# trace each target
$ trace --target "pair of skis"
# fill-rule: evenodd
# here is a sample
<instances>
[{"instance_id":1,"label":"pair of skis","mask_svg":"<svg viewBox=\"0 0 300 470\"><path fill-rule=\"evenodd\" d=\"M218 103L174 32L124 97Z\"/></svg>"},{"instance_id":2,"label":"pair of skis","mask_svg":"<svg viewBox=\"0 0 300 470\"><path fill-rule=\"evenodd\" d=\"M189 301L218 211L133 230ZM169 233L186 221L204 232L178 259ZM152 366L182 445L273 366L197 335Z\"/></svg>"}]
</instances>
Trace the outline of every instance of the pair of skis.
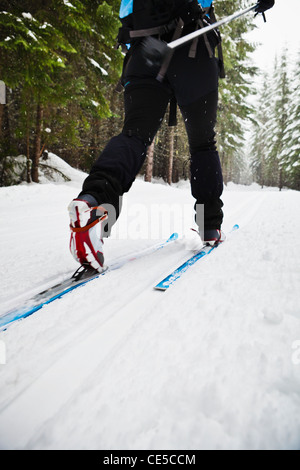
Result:
<instances>
[{"instance_id":1,"label":"pair of skis","mask_svg":"<svg viewBox=\"0 0 300 470\"><path fill-rule=\"evenodd\" d=\"M133 254L119 258L111 264L104 272L100 273L89 268L80 267L71 277L40 292L20 306L9 311L0 316L0 331L5 329L12 323L18 320L28 317L43 307L77 288L82 286L89 282L123 266L128 263L154 253L170 244L178 239L178 234L174 233L165 241ZM154 287L155 290L165 291L171 286L192 266L199 260L216 249L220 245L204 246L201 250L194 254L185 262L169 274ZM237 229L239 225L235 225L232 230L233 231Z\"/></svg>"}]
</instances>

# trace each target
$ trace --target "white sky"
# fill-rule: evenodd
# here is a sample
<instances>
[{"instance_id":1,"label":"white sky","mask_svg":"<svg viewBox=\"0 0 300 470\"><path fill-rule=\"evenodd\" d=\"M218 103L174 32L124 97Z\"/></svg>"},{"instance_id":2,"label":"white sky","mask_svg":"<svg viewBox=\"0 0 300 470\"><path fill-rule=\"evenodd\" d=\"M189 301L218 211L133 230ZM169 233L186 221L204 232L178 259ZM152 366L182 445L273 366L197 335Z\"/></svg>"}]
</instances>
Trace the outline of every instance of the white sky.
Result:
<instances>
[{"instance_id":1,"label":"white sky","mask_svg":"<svg viewBox=\"0 0 300 470\"><path fill-rule=\"evenodd\" d=\"M253 42L257 42L261 44L252 55L254 63L262 72L272 70L274 62L274 58L276 54L280 56L282 50L287 46L288 52L288 57L290 57L292 62L296 59L298 51L300 52L300 0L275 0L275 6L271 9L265 12L267 22L264 23L262 16L258 15L255 20L257 27L249 36Z\"/></svg>"}]
</instances>

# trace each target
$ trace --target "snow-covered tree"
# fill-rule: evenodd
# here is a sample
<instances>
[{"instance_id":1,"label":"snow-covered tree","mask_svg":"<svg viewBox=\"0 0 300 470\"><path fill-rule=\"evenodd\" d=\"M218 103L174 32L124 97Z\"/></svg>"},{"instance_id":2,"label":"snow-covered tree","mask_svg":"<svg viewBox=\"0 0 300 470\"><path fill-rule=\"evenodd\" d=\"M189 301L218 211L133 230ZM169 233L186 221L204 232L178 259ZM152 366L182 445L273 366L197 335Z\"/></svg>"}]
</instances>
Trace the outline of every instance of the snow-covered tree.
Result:
<instances>
[{"instance_id":1,"label":"snow-covered tree","mask_svg":"<svg viewBox=\"0 0 300 470\"><path fill-rule=\"evenodd\" d=\"M284 182L284 170L288 156L287 152L288 132L288 121L290 102L290 83L287 65L287 53L285 50L282 54L279 66L274 73L275 90L274 113L274 119L275 127L273 135L273 143L270 156L275 173L278 172L278 185L281 190Z\"/></svg>"},{"instance_id":2,"label":"snow-covered tree","mask_svg":"<svg viewBox=\"0 0 300 470\"><path fill-rule=\"evenodd\" d=\"M249 119L252 112L252 108L247 101L247 97L252 91L252 78L257 71L251 62L250 55L256 48L246 39L246 34L254 28L253 15L249 14L222 27L221 32L226 78L220 81L219 104L217 130L218 143L225 181L228 180L233 180L243 166L242 149L244 142L245 121ZM215 2L216 12L219 18L225 17L234 13L237 11L237 2L234 0L224 0L220 2ZM240 9L253 4L248 1L244 1L239 5Z\"/></svg>"},{"instance_id":3,"label":"snow-covered tree","mask_svg":"<svg viewBox=\"0 0 300 470\"><path fill-rule=\"evenodd\" d=\"M101 118L109 115L109 107L105 96L107 88L112 79L116 79L120 71L121 53L113 49L119 23L117 13L119 0L98 3L91 0L38 0L34 2L28 0L20 1L2 0L0 15L0 75L9 89L7 108L11 111L11 102L17 99L20 117L15 124L14 131L18 140L27 141L27 151L32 161L32 180L38 182L38 165L44 140L55 138L56 132L46 136L44 132L45 126L51 128L56 119L66 133L59 138L67 140L78 137L82 130L89 127L93 117ZM69 106L75 119L68 119ZM70 125L65 126L67 120Z\"/></svg>"},{"instance_id":4,"label":"snow-covered tree","mask_svg":"<svg viewBox=\"0 0 300 470\"><path fill-rule=\"evenodd\" d=\"M295 66L292 75L289 67L290 61L287 51L283 51L279 60L275 57L273 72L271 77L265 77L262 88L259 92L258 103L254 116L251 156L253 173L256 180L263 185L277 186L281 189L284 185L298 190L300 186L300 166L299 162L300 150L300 107L299 92L300 60Z\"/></svg>"},{"instance_id":5,"label":"snow-covered tree","mask_svg":"<svg viewBox=\"0 0 300 470\"><path fill-rule=\"evenodd\" d=\"M293 70L291 77L290 94L289 101L290 103L287 124L285 144L285 151L282 151L282 159L284 167L285 179L293 189L300 190L300 52L299 52L297 61Z\"/></svg>"},{"instance_id":6,"label":"snow-covered tree","mask_svg":"<svg viewBox=\"0 0 300 470\"><path fill-rule=\"evenodd\" d=\"M267 73L263 75L262 83L262 87L258 94L256 102L257 102L254 121L253 119L253 129L251 143L251 167L256 180L262 187L267 183L268 179L267 175L268 171L268 157L270 153L270 149L272 144L270 137L271 134L269 130L272 122L272 115L271 111L273 102L272 84L273 82Z\"/></svg>"}]
</instances>

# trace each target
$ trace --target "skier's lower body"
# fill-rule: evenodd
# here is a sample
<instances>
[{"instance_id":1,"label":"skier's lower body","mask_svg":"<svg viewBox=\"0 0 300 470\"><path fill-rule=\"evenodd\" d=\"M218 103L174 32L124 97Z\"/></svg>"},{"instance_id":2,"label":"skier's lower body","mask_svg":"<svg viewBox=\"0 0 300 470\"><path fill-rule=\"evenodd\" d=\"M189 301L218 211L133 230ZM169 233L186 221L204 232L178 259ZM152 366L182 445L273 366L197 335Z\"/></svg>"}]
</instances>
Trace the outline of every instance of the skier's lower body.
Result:
<instances>
[{"instance_id":1,"label":"skier's lower body","mask_svg":"<svg viewBox=\"0 0 300 470\"><path fill-rule=\"evenodd\" d=\"M223 189L222 172L215 139L215 129L217 111L219 66L216 58L210 58L203 40L199 40L196 58L188 57L189 45L176 50L166 73L165 79L161 82L156 79L158 71L146 63L139 44L134 45L129 53L124 68L123 76L125 117L122 133L111 139L93 166L89 175L84 182L81 193L69 206L71 221L71 253L82 264L88 264L100 271L103 267L102 238L109 235L111 227L120 214L122 195L130 189L145 160L148 147L152 142L161 124L171 97L175 96L185 123L191 156L191 189L195 202L196 218L203 240L218 241L223 217L221 196ZM201 226L198 208L204 208L204 227Z\"/></svg>"}]
</instances>

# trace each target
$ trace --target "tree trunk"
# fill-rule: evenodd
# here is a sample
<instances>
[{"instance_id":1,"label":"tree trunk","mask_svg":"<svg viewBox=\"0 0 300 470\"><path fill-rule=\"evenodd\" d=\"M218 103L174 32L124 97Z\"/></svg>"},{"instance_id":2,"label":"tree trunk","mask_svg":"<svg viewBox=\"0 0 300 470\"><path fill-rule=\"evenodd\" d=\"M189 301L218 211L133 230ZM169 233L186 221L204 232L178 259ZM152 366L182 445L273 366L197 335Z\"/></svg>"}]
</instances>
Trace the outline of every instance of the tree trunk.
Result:
<instances>
[{"instance_id":1,"label":"tree trunk","mask_svg":"<svg viewBox=\"0 0 300 470\"><path fill-rule=\"evenodd\" d=\"M4 106L6 103L6 90L5 85L3 81L0 81L0 140L2 136L2 120L4 113ZM1 72L0 75L1 77Z\"/></svg>"},{"instance_id":2,"label":"tree trunk","mask_svg":"<svg viewBox=\"0 0 300 470\"><path fill-rule=\"evenodd\" d=\"M29 128L28 117L28 113L27 115L27 120L26 139L26 175L27 183L30 183L31 181L31 177L30 150Z\"/></svg>"},{"instance_id":3,"label":"tree trunk","mask_svg":"<svg viewBox=\"0 0 300 470\"><path fill-rule=\"evenodd\" d=\"M151 144L148 148L147 155L147 162L144 180L146 181L144 182L150 182L151 184L153 174L153 170L154 154L154 145L155 147L154 139Z\"/></svg>"},{"instance_id":4,"label":"tree trunk","mask_svg":"<svg viewBox=\"0 0 300 470\"><path fill-rule=\"evenodd\" d=\"M265 165L264 152L262 148L261 166L261 187L263 190L265 183Z\"/></svg>"},{"instance_id":5,"label":"tree trunk","mask_svg":"<svg viewBox=\"0 0 300 470\"><path fill-rule=\"evenodd\" d=\"M283 173L282 168L280 168L279 173L279 191L281 191L283 187Z\"/></svg>"},{"instance_id":6,"label":"tree trunk","mask_svg":"<svg viewBox=\"0 0 300 470\"><path fill-rule=\"evenodd\" d=\"M42 106L39 102L37 106L36 127L36 134L34 150L32 161L33 162L31 171L32 181L37 183L39 182L38 169L39 162L41 150L41 136L42 130L43 112L43 108Z\"/></svg>"},{"instance_id":7,"label":"tree trunk","mask_svg":"<svg viewBox=\"0 0 300 470\"><path fill-rule=\"evenodd\" d=\"M227 186L228 180L228 168L227 163L225 157L225 155L224 150L221 154L221 162L223 177L224 184Z\"/></svg>"},{"instance_id":8,"label":"tree trunk","mask_svg":"<svg viewBox=\"0 0 300 470\"><path fill-rule=\"evenodd\" d=\"M4 104L1 104L0 102L0 140L2 137L2 117L4 113Z\"/></svg>"},{"instance_id":9,"label":"tree trunk","mask_svg":"<svg viewBox=\"0 0 300 470\"><path fill-rule=\"evenodd\" d=\"M170 186L172 183L173 170L174 156L174 127L172 126L169 131L169 153L168 170L167 181Z\"/></svg>"}]
</instances>

